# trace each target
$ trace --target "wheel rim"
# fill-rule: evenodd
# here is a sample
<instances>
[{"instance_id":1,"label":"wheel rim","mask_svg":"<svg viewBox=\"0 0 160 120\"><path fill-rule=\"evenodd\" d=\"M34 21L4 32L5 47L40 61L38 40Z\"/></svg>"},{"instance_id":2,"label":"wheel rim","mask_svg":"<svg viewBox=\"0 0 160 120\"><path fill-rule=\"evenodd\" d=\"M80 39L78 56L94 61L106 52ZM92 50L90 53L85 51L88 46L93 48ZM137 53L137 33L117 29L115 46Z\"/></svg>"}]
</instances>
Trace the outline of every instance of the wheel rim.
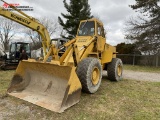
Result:
<instances>
[{"instance_id":1,"label":"wheel rim","mask_svg":"<svg viewBox=\"0 0 160 120\"><path fill-rule=\"evenodd\" d=\"M92 76L92 82L95 86L97 84L99 80L99 76L100 72L98 68L96 66L93 70L92 74L91 78Z\"/></svg>"},{"instance_id":2,"label":"wheel rim","mask_svg":"<svg viewBox=\"0 0 160 120\"><path fill-rule=\"evenodd\" d=\"M119 64L117 68L118 77L119 76L121 76L122 72L122 66Z\"/></svg>"}]
</instances>

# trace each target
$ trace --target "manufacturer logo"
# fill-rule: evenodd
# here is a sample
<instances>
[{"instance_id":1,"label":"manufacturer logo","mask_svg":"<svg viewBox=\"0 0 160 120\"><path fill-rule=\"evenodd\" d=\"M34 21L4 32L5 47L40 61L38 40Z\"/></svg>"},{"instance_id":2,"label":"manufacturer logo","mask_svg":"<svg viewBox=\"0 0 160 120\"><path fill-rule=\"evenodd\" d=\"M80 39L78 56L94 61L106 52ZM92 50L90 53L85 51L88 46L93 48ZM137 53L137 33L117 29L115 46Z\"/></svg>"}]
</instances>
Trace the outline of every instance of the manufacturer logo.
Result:
<instances>
[{"instance_id":1,"label":"manufacturer logo","mask_svg":"<svg viewBox=\"0 0 160 120\"><path fill-rule=\"evenodd\" d=\"M78 42L86 42L87 39L79 39Z\"/></svg>"},{"instance_id":2,"label":"manufacturer logo","mask_svg":"<svg viewBox=\"0 0 160 120\"><path fill-rule=\"evenodd\" d=\"M31 22L29 22L29 21L18 16L14 14L11 14L11 17L15 19L25 23L29 25Z\"/></svg>"},{"instance_id":3,"label":"manufacturer logo","mask_svg":"<svg viewBox=\"0 0 160 120\"><path fill-rule=\"evenodd\" d=\"M14 11L14 9L13 9L9 6L14 6L15 7L19 10L24 11L33 11L33 7L27 6L22 6L18 3L13 3L7 4L5 3L1 6L3 6L3 10L12 11Z\"/></svg>"},{"instance_id":4,"label":"manufacturer logo","mask_svg":"<svg viewBox=\"0 0 160 120\"><path fill-rule=\"evenodd\" d=\"M20 6L20 4L10 4L8 5L8 4L4 3L3 6L3 8L9 8L9 6L10 5L11 5L15 7Z\"/></svg>"}]
</instances>

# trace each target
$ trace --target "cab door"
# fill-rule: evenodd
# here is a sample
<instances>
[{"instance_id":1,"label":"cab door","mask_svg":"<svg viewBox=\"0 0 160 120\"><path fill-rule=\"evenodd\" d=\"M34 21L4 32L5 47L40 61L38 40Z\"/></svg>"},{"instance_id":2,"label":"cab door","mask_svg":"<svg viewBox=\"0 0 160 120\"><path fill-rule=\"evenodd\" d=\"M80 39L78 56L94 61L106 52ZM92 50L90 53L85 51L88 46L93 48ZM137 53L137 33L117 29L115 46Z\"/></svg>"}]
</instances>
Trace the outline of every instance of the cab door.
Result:
<instances>
[{"instance_id":1,"label":"cab door","mask_svg":"<svg viewBox=\"0 0 160 120\"><path fill-rule=\"evenodd\" d=\"M14 60L16 56L16 44L15 43L11 43L10 48L9 55L9 59Z\"/></svg>"},{"instance_id":2,"label":"cab door","mask_svg":"<svg viewBox=\"0 0 160 120\"><path fill-rule=\"evenodd\" d=\"M106 41L104 31L103 25L102 27L101 25L97 23L97 38L98 36L97 44L97 48L99 52L103 52L104 50L105 45Z\"/></svg>"}]
</instances>

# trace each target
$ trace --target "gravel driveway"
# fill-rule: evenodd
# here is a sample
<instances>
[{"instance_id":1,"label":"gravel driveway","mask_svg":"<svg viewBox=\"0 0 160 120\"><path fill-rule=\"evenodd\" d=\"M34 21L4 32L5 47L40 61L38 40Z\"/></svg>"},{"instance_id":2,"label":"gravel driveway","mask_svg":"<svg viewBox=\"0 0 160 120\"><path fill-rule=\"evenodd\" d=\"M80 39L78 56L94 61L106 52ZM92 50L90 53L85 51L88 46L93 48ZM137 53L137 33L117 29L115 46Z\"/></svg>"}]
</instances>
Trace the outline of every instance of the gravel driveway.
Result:
<instances>
[{"instance_id":1,"label":"gravel driveway","mask_svg":"<svg viewBox=\"0 0 160 120\"><path fill-rule=\"evenodd\" d=\"M123 78L126 79L138 80L145 81L149 81L160 82L160 73L156 73L144 72L135 71L129 70L124 70L123 73Z\"/></svg>"}]
</instances>

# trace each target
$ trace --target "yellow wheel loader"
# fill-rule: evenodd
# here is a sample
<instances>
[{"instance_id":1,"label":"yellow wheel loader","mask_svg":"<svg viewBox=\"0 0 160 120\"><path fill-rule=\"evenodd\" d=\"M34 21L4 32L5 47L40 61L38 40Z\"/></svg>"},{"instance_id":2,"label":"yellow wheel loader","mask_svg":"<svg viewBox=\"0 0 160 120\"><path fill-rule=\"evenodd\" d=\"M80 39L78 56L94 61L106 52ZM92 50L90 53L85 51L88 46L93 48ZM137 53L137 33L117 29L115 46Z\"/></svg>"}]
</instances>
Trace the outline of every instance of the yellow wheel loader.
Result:
<instances>
[{"instance_id":1,"label":"yellow wheel loader","mask_svg":"<svg viewBox=\"0 0 160 120\"><path fill-rule=\"evenodd\" d=\"M121 60L116 57L116 48L106 43L105 35L103 26L102 22L101 22L96 19L83 20L81 21L75 38L69 41L59 48L56 48L54 44L50 44L50 38L47 31L43 25L39 23L33 18L11 6L14 9L18 11L21 15L0 9L0 15L4 16L36 31L40 34L43 40L42 42L44 50L44 57L43 61L36 61L32 59L26 60L21 61L18 66L9 86L7 91L9 95L19 98L37 105L56 112L62 112L69 107L75 104L80 101L81 90L88 93L95 93L100 86L102 77L102 70L107 70L108 74L108 79L115 81L118 81L122 79L123 65ZM60 56L58 54L60 50L65 48L65 52ZM47 63L47 59L52 56L52 60Z\"/></svg>"}]
</instances>

